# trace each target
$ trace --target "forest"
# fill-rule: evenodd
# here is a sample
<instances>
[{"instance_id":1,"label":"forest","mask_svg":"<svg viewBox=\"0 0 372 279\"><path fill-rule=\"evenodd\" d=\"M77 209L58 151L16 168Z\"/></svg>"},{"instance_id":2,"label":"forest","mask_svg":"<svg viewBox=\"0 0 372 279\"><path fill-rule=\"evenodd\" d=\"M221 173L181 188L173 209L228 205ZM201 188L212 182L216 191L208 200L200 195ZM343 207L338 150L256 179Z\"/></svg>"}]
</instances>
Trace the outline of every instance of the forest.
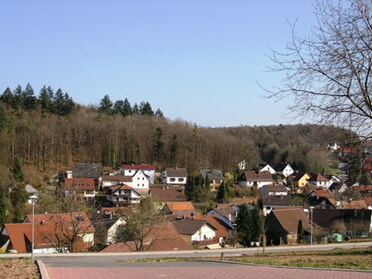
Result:
<instances>
[{"instance_id":1,"label":"forest","mask_svg":"<svg viewBox=\"0 0 372 279\"><path fill-rule=\"evenodd\" d=\"M100 162L107 170L114 169L122 163L141 163L153 164L159 172L166 167L185 167L190 175L198 173L200 169L220 169L224 172L234 172L239 162L246 160L246 169L256 169L260 164L268 163L274 166L282 162L289 162L297 171L329 172L326 148L328 142L335 141L341 142L353 136L352 132L334 127L308 124L295 125L223 127L219 128L201 127L188 121L167 119L159 108L155 113L148 102L131 105L127 99L112 102L107 94L97 106L85 106L74 103L71 97L60 89L54 92L53 88L44 86L37 97L29 83L24 90L19 86L13 91L7 88L0 97L0 159L2 170L2 180L5 184L9 183L10 170L17 158L22 167L27 182L35 186L41 185L45 179L53 173L59 173L71 168L78 162Z\"/></svg>"}]
</instances>

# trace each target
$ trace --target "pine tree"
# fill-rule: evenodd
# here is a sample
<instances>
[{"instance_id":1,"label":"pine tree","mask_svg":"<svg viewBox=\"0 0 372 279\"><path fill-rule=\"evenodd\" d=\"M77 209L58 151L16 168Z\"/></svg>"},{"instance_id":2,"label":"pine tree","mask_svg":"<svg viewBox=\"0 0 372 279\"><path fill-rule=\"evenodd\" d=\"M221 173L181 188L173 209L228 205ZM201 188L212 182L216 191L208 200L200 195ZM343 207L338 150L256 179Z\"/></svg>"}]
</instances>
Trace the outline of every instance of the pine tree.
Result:
<instances>
[{"instance_id":1,"label":"pine tree","mask_svg":"<svg viewBox=\"0 0 372 279\"><path fill-rule=\"evenodd\" d=\"M251 227L252 235L252 241L256 241L255 242L259 241L260 237L263 233L263 220L260 209L258 205L255 205L253 210L252 211L252 229Z\"/></svg>"},{"instance_id":2,"label":"pine tree","mask_svg":"<svg viewBox=\"0 0 372 279\"><path fill-rule=\"evenodd\" d=\"M304 242L305 237L305 233L303 229L302 219L301 221L300 219L298 223L297 236L297 241L299 244Z\"/></svg>"},{"instance_id":3,"label":"pine tree","mask_svg":"<svg viewBox=\"0 0 372 279\"><path fill-rule=\"evenodd\" d=\"M250 247L250 246L252 239L252 229L251 231L252 225L252 219L251 212L248 207L247 203L243 203L240 207L240 209L236 220L238 239L239 237L239 243L245 247Z\"/></svg>"},{"instance_id":4,"label":"pine tree","mask_svg":"<svg viewBox=\"0 0 372 279\"><path fill-rule=\"evenodd\" d=\"M111 114L113 109L113 104L108 95L106 95L101 99L100 104L98 110L100 112L108 114Z\"/></svg>"},{"instance_id":5,"label":"pine tree","mask_svg":"<svg viewBox=\"0 0 372 279\"><path fill-rule=\"evenodd\" d=\"M219 188L216 199L223 202L223 203L228 202L231 197L230 189L228 185L226 183L222 182Z\"/></svg>"}]
</instances>

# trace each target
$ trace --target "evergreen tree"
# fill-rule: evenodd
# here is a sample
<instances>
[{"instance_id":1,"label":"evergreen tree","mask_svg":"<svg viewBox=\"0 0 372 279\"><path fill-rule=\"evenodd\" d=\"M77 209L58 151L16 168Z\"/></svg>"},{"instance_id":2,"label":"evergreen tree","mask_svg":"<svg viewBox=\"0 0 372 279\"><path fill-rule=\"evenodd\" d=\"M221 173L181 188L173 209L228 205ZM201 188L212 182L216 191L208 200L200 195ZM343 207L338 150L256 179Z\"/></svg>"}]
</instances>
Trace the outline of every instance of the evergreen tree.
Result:
<instances>
[{"instance_id":1,"label":"evergreen tree","mask_svg":"<svg viewBox=\"0 0 372 279\"><path fill-rule=\"evenodd\" d=\"M123 110L124 102L123 100L118 100L114 103L113 107L112 112L114 114L123 114Z\"/></svg>"},{"instance_id":2,"label":"evergreen tree","mask_svg":"<svg viewBox=\"0 0 372 279\"><path fill-rule=\"evenodd\" d=\"M163 134L164 136L163 130L159 127L156 128L155 136L154 151L157 162L160 162L160 158L164 144L162 140Z\"/></svg>"},{"instance_id":3,"label":"evergreen tree","mask_svg":"<svg viewBox=\"0 0 372 279\"><path fill-rule=\"evenodd\" d=\"M25 205L29 197L24 185L24 176L22 170L21 165L17 157L14 161L13 169L12 167L11 172L14 179L13 187L11 189L10 196L10 200L13 207L13 222L19 222L23 220L25 213L26 208Z\"/></svg>"},{"instance_id":4,"label":"evergreen tree","mask_svg":"<svg viewBox=\"0 0 372 279\"><path fill-rule=\"evenodd\" d=\"M10 118L8 113L5 107L5 105L1 104L0 105L0 132L6 129L9 125Z\"/></svg>"},{"instance_id":5,"label":"evergreen tree","mask_svg":"<svg viewBox=\"0 0 372 279\"><path fill-rule=\"evenodd\" d=\"M2 185L0 183L0 227L2 227L7 221L7 215L8 209L6 203L6 199L4 194L5 192Z\"/></svg>"},{"instance_id":6,"label":"evergreen tree","mask_svg":"<svg viewBox=\"0 0 372 279\"><path fill-rule=\"evenodd\" d=\"M122 113L124 117L131 115L132 115L133 112L129 101L128 102L127 98L125 98L123 106L123 110Z\"/></svg>"},{"instance_id":7,"label":"evergreen tree","mask_svg":"<svg viewBox=\"0 0 372 279\"><path fill-rule=\"evenodd\" d=\"M24 176L23 174L21 165L18 159L19 158L15 158L13 165L13 168L11 170L13 177L17 182L19 182L23 183L24 181Z\"/></svg>"},{"instance_id":8,"label":"evergreen tree","mask_svg":"<svg viewBox=\"0 0 372 279\"><path fill-rule=\"evenodd\" d=\"M222 182L218 190L218 191L216 199L223 202L224 204L225 202L227 203L231 197L230 188L225 182Z\"/></svg>"},{"instance_id":9,"label":"evergreen tree","mask_svg":"<svg viewBox=\"0 0 372 279\"><path fill-rule=\"evenodd\" d=\"M178 144L177 135L175 134L173 134L171 138L169 149L170 161L171 166L176 164L176 157L178 149Z\"/></svg>"},{"instance_id":10,"label":"evergreen tree","mask_svg":"<svg viewBox=\"0 0 372 279\"><path fill-rule=\"evenodd\" d=\"M65 116L69 115L73 111L74 105L74 103L67 93L63 93L61 89L58 89L55 94L54 101L54 113L60 116Z\"/></svg>"},{"instance_id":11,"label":"evergreen tree","mask_svg":"<svg viewBox=\"0 0 372 279\"><path fill-rule=\"evenodd\" d=\"M2 95L1 94L0 101L7 105L12 106L10 107L15 107L15 97L13 93L9 87L8 86Z\"/></svg>"},{"instance_id":12,"label":"evergreen tree","mask_svg":"<svg viewBox=\"0 0 372 279\"><path fill-rule=\"evenodd\" d=\"M53 104L54 94L53 89L49 86L50 87L46 87L45 84L40 91L38 99L41 106L41 110L44 112L51 113L53 113Z\"/></svg>"},{"instance_id":13,"label":"evergreen tree","mask_svg":"<svg viewBox=\"0 0 372 279\"><path fill-rule=\"evenodd\" d=\"M238 215L236 221L236 228L239 240L239 243L245 247L250 247L250 246L252 239L252 219L251 212L248 207L247 203L243 203L240 207Z\"/></svg>"},{"instance_id":14,"label":"evergreen tree","mask_svg":"<svg viewBox=\"0 0 372 279\"><path fill-rule=\"evenodd\" d=\"M26 87L24 93L23 91L24 107L27 110L31 110L35 109L37 101L35 95L34 96L34 91L29 82Z\"/></svg>"},{"instance_id":15,"label":"evergreen tree","mask_svg":"<svg viewBox=\"0 0 372 279\"><path fill-rule=\"evenodd\" d=\"M137 103L135 103L132 110L132 114L140 114L140 111L138 106Z\"/></svg>"},{"instance_id":16,"label":"evergreen tree","mask_svg":"<svg viewBox=\"0 0 372 279\"><path fill-rule=\"evenodd\" d=\"M159 109L157 109L155 113L155 116L159 118L164 118L164 116L163 112Z\"/></svg>"},{"instance_id":17,"label":"evergreen tree","mask_svg":"<svg viewBox=\"0 0 372 279\"><path fill-rule=\"evenodd\" d=\"M14 93L14 99L13 108L23 108L24 101L23 96L23 90L21 86L19 85L15 88Z\"/></svg>"},{"instance_id":18,"label":"evergreen tree","mask_svg":"<svg viewBox=\"0 0 372 279\"><path fill-rule=\"evenodd\" d=\"M297 236L297 243L301 244L302 243L304 242L305 238L305 233L303 229L302 219L301 221L300 219L298 223Z\"/></svg>"},{"instance_id":19,"label":"evergreen tree","mask_svg":"<svg viewBox=\"0 0 372 279\"><path fill-rule=\"evenodd\" d=\"M205 189L209 191L210 191L210 180L208 174L206 174L205 179L203 184Z\"/></svg>"},{"instance_id":20,"label":"evergreen tree","mask_svg":"<svg viewBox=\"0 0 372 279\"><path fill-rule=\"evenodd\" d=\"M258 204L256 204L253 209L251 213L252 219L252 224L251 233L252 231L251 238L252 236L251 240L255 242L258 242L260 238L260 237L263 233L263 218L261 214L260 208L259 208Z\"/></svg>"},{"instance_id":21,"label":"evergreen tree","mask_svg":"<svg viewBox=\"0 0 372 279\"><path fill-rule=\"evenodd\" d=\"M149 102L141 102L139 107L139 111L141 115L153 116L154 114L154 113Z\"/></svg>"},{"instance_id":22,"label":"evergreen tree","mask_svg":"<svg viewBox=\"0 0 372 279\"><path fill-rule=\"evenodd\" d=\"M108 95L106 95L101 99L100 104L98 110L100 112L108 114L111 114L113 109L113 104Z\"/></svg>"}]
</instances>

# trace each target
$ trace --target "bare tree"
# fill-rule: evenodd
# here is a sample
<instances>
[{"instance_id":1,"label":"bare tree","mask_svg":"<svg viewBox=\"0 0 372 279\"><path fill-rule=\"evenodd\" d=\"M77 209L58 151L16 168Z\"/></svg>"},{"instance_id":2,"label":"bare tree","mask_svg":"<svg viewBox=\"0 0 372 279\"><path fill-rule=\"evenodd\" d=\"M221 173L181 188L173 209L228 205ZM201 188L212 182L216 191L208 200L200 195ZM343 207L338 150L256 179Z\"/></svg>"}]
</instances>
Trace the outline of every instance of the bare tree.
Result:
<instances>
[{"instance_id":1,"label":"bare tree","mask_svg":"<svg viewBox=\"0 0 372 279\"><path fill-rule=\"evenodd\" d=\"M125 225L120 226L118 230L117 237L116 241L125 243L129 248L132 243L136 251L144 251L146 243L147 238L151 235L157 230L159 226L165 222L165 218L161 210L156 209L154 204L150 199L146 198L147 199L142 199L140 203L135 207L131 215L126 221Z\"/></svg>"},{"instance_id":2,"label":"bare tree","mask_svg":"<svg viewBox=\"0 0 372 279\"><path fill-rule=\"evenodd\" d=\"M85 212L68 212L70 213L41 214L35 215L35 229L38 233L41 242L46 243L57 250L60 253L68 251L70 252L85 251L93 244L93 236L89 236L95 231L90 221ZM32 216L28 216L29 220Z\"/></svg>"},{"instance_id":3,"label":"bare tree","mask_svg":"<svg viewBox=\"0 0 372 279\"><path fill-rule=\"evenodd\" d=\"M292 25L292 37L287 45L285 53L280 53L274 50L271 55L271 59L274 63L273 71L286 73L283 86L279 89L267 90L270 97L278 100L293 96L295 101L288 108L303 117L308 117L325 124L330 124L359 131L366 135L370 135L371 131L372 110L371 81L372 59L372 2L368 0L316 0L314 7L317 23L308 38L301 38L296 35L296 24Z\"/></svg>"}]
</instances>

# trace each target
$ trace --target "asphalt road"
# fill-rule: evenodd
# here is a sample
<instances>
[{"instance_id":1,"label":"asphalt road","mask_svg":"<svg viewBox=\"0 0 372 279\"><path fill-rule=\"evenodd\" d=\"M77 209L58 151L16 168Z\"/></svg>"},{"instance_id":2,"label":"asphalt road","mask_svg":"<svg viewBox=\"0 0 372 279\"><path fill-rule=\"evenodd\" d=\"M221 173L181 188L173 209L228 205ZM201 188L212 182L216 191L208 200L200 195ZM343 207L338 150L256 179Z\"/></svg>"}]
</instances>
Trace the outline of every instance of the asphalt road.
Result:
<instances>
[{"instance_id":1,"label":"asphalt road","mask_svg":"<svg viewBox=\"0 0 372 279\"><path fill-rule=\"evenodd\" d=\"M128 265L128 260L134 259L155 258L197 258L210 257L221 258L223 252L223 256L236 256L244 254L254 254L263 252L262 247L258 248L223 249L215 250L203 250L181 251L142 252L122 253L83 253L49 254L35 254L35 258L42 261L46 266L53 267L122 267L125 261ZM345 248L372 247L372 242L360 242L358 243L342 243L322 245L284 246L267 247L265 252L303 251L306 250L329 250L337 248ZM133 266L140 265L140 263L131 263ZM146 262L146 266L149 266L150 262Z\"/></svg>"}]
</instances>

